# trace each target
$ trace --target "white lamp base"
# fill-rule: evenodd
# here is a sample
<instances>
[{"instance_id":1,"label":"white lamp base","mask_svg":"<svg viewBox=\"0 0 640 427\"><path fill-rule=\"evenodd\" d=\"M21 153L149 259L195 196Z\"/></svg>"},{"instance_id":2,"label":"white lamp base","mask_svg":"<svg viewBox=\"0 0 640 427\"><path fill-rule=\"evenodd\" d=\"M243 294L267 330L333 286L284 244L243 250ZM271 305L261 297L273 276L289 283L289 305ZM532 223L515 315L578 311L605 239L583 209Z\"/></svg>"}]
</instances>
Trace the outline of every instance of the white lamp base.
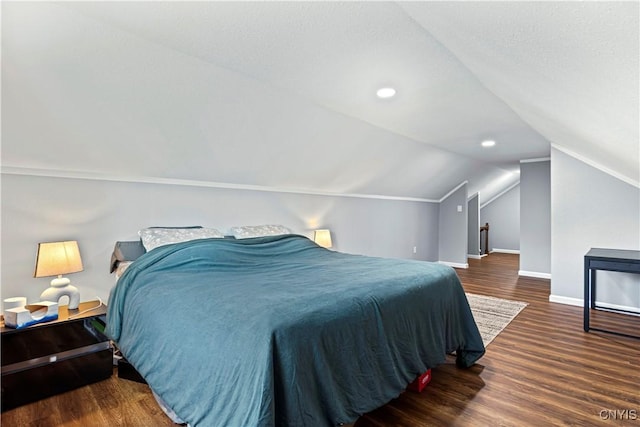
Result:
<instances>
[{"instance_id":1,"label":"white lamp base","mask_svg":"<svg viewBox=\"0 0 640 427\"><path fill-rule=\"evenodd\" d=\"M77 309L79 305L80 299L80 295L78 290L75 286L68 284L64 286L54 286L50 287L43 292L40 297L40 300L45 301L59 302L59 299L64 296L66 296L69 298L68 309Z\"/></svg>"}]
</instances>

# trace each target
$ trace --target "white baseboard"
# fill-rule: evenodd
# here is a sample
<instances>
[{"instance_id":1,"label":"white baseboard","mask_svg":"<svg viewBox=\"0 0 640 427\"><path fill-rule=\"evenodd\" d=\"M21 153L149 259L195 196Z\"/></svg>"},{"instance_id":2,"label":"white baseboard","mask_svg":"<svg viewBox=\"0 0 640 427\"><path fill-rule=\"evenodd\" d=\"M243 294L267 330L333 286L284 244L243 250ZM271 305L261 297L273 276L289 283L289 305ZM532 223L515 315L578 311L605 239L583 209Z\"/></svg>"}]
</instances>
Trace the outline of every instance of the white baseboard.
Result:
<instances>
[{"instance_id":1,"label":"white baseboard","mask_svg":"<svg viewBox=\"0 0 640 427\"><path fill-rule=\"evenodd\" d=\"M637 307L612 304L604 302L596 301L596 305L602 308L609 309L619 310L623 310L632 313L625 313L627 314L636 315L640 316L640 308ZM551 302L575 306L584 307L584 301L583 299L560 296L554 295L549 295L549 301Z\"/></svg>"},{"instance_id":2,"label":"white baseboard","mask_svg":"<svg viewBox=\"0 0 640 427\"><path fill-rule=\"evenodd\" d=\"M549 302L558 303L567 305L578 306L583 307L583 299L572 298L570 297L559 296L551 294L549 297Z\"/></svg>"},{"instance_id":3,"label":"white baseboard","mask_svg":"<svg viewBox=\"0 0 640 427\"><path fill-rule=\"evenodd\" d=\"M467 258L476 259L481 259L481 255L475 255L469 254L468 253Z\"/></svg>"},{"instance_id":4,"label":"white baseboard","mask_svg":"<svg viewBox=\"0 0 640 427\"><path fill-rule=\"evenodd\" d=\"M505 249L495 248L491 248L493 249L489 252L492 253L499 253L516 254L520 254L520 250Z\"/></svg>"},{"instance_id":5,"label":"white baseboard","mask_svg":"<svg viewBox=\"0 0 640 427\"><path fill-rule=\"evenodd\" d=\"M551 279L552 277L550 273L534 272L522 270L519 270L518 273L519 276L532 277L534 278Z\"/></svg>"},{"instance_id":6,"label":"white baseboard","mask_svg":"<svg viewBox=\"0 0 640 427\"><path fill-rule=\"evenodd\" d=\"M438 263L450 266L450 267L467 269L469 267L468 263L458 263L443 261L438 261Z\"/></svg>"},{"instance_id":7,"label":"white baseboard","mask_svg":"<svg viewBox=\"0 0 640 427\"><path fill-rule=\"evenodd\" d=\"M633 312L631 313L626 313L624 314L628 314L640 316L640 308L631 306L626 306L601 302L596 301L596 305L600 307L601 308L619 310L623 310L629 312Z\"/></svg>"}]
</instances>

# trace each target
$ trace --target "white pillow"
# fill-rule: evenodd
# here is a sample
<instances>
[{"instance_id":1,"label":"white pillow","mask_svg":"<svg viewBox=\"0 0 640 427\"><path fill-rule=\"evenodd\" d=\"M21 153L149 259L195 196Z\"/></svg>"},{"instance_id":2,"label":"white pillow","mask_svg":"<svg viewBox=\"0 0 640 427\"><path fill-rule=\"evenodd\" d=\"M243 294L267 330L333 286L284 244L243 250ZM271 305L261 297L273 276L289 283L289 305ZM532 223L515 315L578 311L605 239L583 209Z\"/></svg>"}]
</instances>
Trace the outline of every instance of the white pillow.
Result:
<instances>
[{"instance_id":1,"label":"white pillow","mask_svg":"<svg viewBox=\"0 0 640 427\"><path fill-rule=\"evenodd\" d=\"M115 273L115 277L116 281L123 275L126 270L133 262L134 261L125 261L123 262L119 262L117 267L116 268Z\"/></svg>"},{"instance_id":2,"label":"white pillow","mask_svg":"<svg viewBox=\"0 0 640 427\"><path fill-rule=\"evenodd\" d=\"M292 234L291 230L285 226L279 225L257 225L255 226L241 226L233 227L229 229L229 234L233 236L237 239L241 239L257 237L270 236L277 235Z\"/></svg>"},{"instance_id":3,"label":"white pillow","mask_svg":"<svg viewBox=\"0 0 640 427\"><path fill-rule=\"evenodd\" d=\"M214 238L224 238L223 234L217 230L212 228L147 228L139 231L138 233L146 250L149 251L160 246L199 239Z\"/></svg>"}]
</instances>

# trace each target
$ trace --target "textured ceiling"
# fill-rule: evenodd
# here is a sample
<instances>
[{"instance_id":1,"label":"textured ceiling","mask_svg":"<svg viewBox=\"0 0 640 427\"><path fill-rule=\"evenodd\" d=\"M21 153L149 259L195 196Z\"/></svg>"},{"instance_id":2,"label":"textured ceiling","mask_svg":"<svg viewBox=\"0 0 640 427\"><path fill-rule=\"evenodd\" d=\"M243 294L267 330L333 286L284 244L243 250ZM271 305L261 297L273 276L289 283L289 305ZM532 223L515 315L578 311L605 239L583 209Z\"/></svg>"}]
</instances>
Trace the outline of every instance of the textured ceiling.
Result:
<instances>
[{"instance_id":1,"label":"textured ceiling","mask_svg":"<svg viewBox=\"0 0 640 427\"><path fill-rule=\"evenodd\" d=\"M3 4L3 121L11 119L3 134L3 166L42 167L53 162L64 168L325 191L439 199L465 179L485 200L517 180L518 160L549 156L550 142L593 160L633 180L640 181L640 155L638 149L638 3L356 2L67 2L61 3ZM395 99L377 100L375 90L384 84L398 89ZM486 138L497 140L497 146L487 151L478 144ZM29 125L35 116L42 130ZM42 133L50 139L43 147Z\"/></svg>"},{"instance_id":2,"label":"textured ceiling","mask_svg":"<svg viewBox=\"0 0 640 427\"><path fill-rule=\"evenodd\" d=\"M339 2L299 2L277 3L231 2L199 4L176 2L159 7L152 3L136 3L126 14L108 4L80 3L73 6L95 18L117 26L145 38L268 84L299 94L321 105L413 139L490 162L511 162L526 158L549 155L549 143L515 114L512 109L490 91L444 46L395 3ZM392 85L399 93L393 100L382 101L376 98L375 91L383 85ZM494 138L506 142L500 149L489 152L481 150L478 143L483 138Z\"/></svg>"},{"instance_id":3,"label":"textured ceiling","mask_svg":"<svg viewBox=\"0 0 640 427\"><path fill-rule=\"evenodd\" d=\"M473 3L435 2L424 8L418 3L403 3L402 7L421 25L425 27L477 77L479 81L549 141L590 159L636 182L640 182L640 156L639 119L640 71L639 66L640 48L639 1L627 2L511 2Z\"/></svg>"}]
</instances>

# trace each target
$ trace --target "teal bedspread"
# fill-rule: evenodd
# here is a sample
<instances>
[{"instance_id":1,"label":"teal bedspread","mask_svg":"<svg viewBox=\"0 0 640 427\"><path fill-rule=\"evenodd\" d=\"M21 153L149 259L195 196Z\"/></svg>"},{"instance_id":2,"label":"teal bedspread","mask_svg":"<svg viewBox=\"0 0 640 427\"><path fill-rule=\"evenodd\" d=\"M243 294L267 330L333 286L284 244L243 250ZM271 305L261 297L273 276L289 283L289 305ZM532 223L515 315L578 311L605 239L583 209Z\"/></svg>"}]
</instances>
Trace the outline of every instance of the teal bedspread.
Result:
<instances>
[{"instance_id":1,"label":"teal bedspread","mask_svg":"<svg viewBox=\"0 0 640 427\"><path fill-rule=\"evenodd\" d=\"M208 239L163 246L148 252L130 266L110 293L106 331L153 389L181 418L193 426L334 426L355 421L359 415L371 411L399 395L416 376L444 362L446 354L456 350L458 364L467 368L484 354L484 346L457 275L450 267L428 262L378 258L346 254L324 249L303 236L291 235L238 240Z\"/></svg>"}]
</instances>

